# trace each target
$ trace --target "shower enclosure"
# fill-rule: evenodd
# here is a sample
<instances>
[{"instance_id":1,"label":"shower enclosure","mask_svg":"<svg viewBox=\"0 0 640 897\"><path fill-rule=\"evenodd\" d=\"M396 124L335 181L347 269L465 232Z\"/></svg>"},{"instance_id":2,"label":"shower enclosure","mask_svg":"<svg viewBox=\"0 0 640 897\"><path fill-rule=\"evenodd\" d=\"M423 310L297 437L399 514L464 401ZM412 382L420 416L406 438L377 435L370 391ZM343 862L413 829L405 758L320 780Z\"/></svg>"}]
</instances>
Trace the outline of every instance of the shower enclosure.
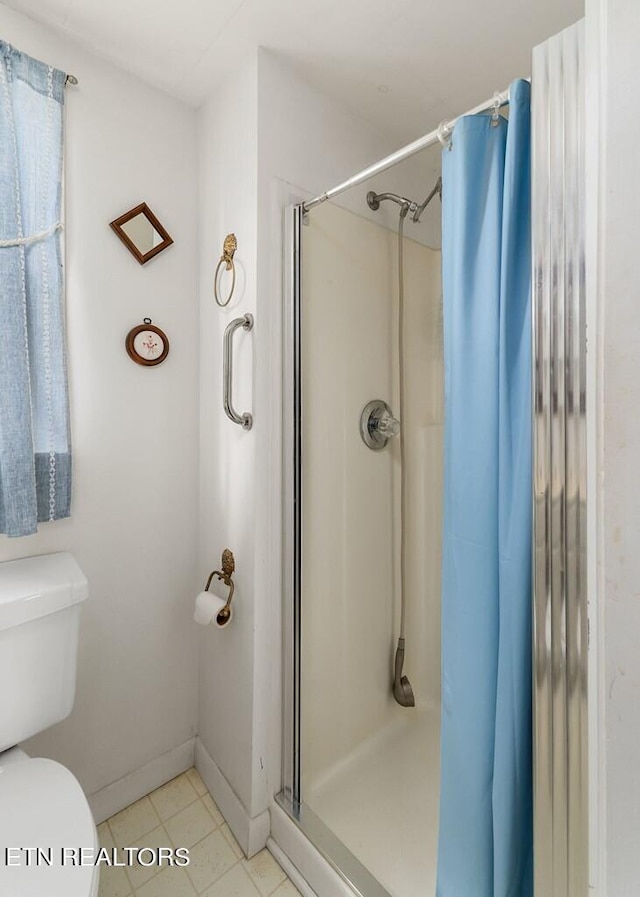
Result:
<instances>
[{"instance_id":1,"label":"shower enclosure","mask_svg":"<svg viewBox=\"0 0 640 897\"><path fill-rule=\"evenodd\" d=\"M427 881L435 868L437 821L440 681L439 616L442 467L442 364L440 253L410 238L404 237L404 398L400 401L397 212L390 213L393 229L332 203L324 203L302 228L300 368L301 429L299 434L302 458L300 536L301 561L299 781L305 805L390 893L418 896L417 883ZM360 419L364 407L379 398L398 415L403 404L402 433L374 452L361 439ZM394 653L400 624L404 577L406 612L406 672L411 680L416 707L400 707L392 693ZM401 449L404 454L406 489L405 576L402 572Z\"/></svg>"},{"instance_id":2,"label":"shower enclosure","mask_svg":"<svg viewBox=\"0 0 640 897\"><path fill-rule=\"evenodd\" d=\"M371 192L411 197L418 207L440 174L438 148L422 152L422 168L387 164L347 190L338 188L320 201L288 210L286 241L290 249L285 344L288 354L285 388L286 541L285 562L283 787L277 802L339 874L361 897L423 897L436 892L440 771L440 635L444 379L440 250L437 235L438 201L430 203L420 226L407 209L399 260L398 227L402 202L371 202ZM535 867L536 897L586 897L586 642L584 444L584 232L579 200L583 188L581 24L539 47L534 54L533 157L534 496L534 649ZM405 605L405 667L416 705L394 699L394 663ZM367 446L371 410L383 417L381 445ZM400 312L400 259L404 278L404 309ZM400 347L399 319L404 321L404 345Z\"/></svg>"}]
</instances>

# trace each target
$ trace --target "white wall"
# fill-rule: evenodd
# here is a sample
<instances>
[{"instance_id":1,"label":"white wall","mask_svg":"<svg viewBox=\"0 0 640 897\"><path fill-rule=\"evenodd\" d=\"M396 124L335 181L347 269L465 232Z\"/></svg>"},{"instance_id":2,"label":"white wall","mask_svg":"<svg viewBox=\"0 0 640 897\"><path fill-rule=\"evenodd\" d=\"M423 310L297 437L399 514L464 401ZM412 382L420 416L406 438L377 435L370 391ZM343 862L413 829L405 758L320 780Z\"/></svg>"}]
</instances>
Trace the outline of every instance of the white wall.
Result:
<instances>
[{"instance_id":1,"label":"white wall","mask_svg":"<svg viewBox=\"0 0 640 897\"><path fill-rule=\"evenodd\" d=\"M255 806L252 791L255 768L253 736L254 605L265 584L255 579L256 529L255 515L256 493L261 487L256 474L257 446L263 442L266 424L264 410L255 402L256 342L265 340L256 300L257 216L257 62L255 55L241 62L199 112L200 280L200 416L201 434L199 568L202 583L212 569L219 568L222 549L231 548L236 559L234 619L223 632L210 627L200 633L199 738L251 818L265 808ZM234 403L237 410L254 412L254 428L247 432L226 418L222 405L222 349L224 328L234 318L250 311L256 316L254 332L237 332L234 341ZM225 235L234 231L238 244L235 260L238 278L233 298L226 309L215 305L212 282ZM229 281L225 275L222 288L228 291Z\"/></svg>"},{"instance_id":2,"label":"white wall","mask_svg":"<svg viewBox=\"0 0 640 897\"><path fill-rule=\"evenodd\" d=\"M312 87L284 64L275 53L259 49L259 109L261 210L265 210L274 179L286 182L311 196L320 194L398 149L398 144L328 96ZM432 189L440 172L441 146L437 144L336 198L335 203L396 230L398 207L392 203L385 204L377 211L370 211L365 202L368 190L391 192L422 202ZM407 235L428 246L439 247L441 237L439 199L423 213L420 224L407 223Z\"/></svg>"},{"instance_id":3,"label":"white wall","mask_svg":"<svg viewBox=\"0 0 640 897\"><path fill-rule=\"evenodd\" d=\"M29 752L54 757L70 767L90 795L194 738L196 723L195 629L191 619L192 597L196 588L197 456L196 148L194 111L93 56L31 20L0 5L0 34L16 47L78 76L80 84L66 92L66 257L68 344L74 471L72 518L41 526L38 535L12 540L0 536L0 560L70 549L90 580L90 598L83 610L76 706L70 718L27 744ZM175 244L142 268L109 229L108 222L144 199L174 237ZM171 347L167 361L155 369L132 364L124 348L125 333L147 315L167 333Z\"/></svg>"},{"instance_id":4,"label":"white wall","mask_svg":"<svg viewBox=\"0 0 640 897\"><path fill-rule=\"evenodd\" d=\"M640 449L640 353L640 258L637 247L637 223L639 184L637 144L640 137L637 100L640 90L637 50L640 40L640 6L629 0L609 0L592 4L588 11L600 24L601 56L600 161L603 180L600 193L600 325L602 407L598 409L603 468L598 473L599 507L603 515L601 537L601 621L604 625L603 688L604 717L600 750L606 750L601 796L605 809L600 836L606 844L606 878L601 894L614 897L636 894L640 880L640 858L637 835L640 828L640 766L638 744L640 733L640 654L637 647L640 630L640 526L638 476Z\"/></svg>"}]
</instances>

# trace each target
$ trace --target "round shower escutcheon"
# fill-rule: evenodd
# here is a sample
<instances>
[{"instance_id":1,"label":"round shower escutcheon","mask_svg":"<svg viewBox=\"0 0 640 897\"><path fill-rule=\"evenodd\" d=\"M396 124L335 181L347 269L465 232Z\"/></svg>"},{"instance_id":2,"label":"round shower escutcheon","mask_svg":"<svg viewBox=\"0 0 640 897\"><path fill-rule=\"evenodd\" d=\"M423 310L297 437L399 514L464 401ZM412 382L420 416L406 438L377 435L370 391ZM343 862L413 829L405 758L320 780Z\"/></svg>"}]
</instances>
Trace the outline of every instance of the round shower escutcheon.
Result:
<instances>
[{"instance_id":1,"label":"round shower escutcheon","mask_svg":"<svg viewBox=\"0 0 640 897\"><path fill-rule=\"evenodd\" d=\"M400 431L400 422L394 417L390 407L384 400L376 399L366 404L360 415L360 434L365 445L373 451L379 451L385 447L391 438L398 435Z\"/></svg>"}]
</instances>

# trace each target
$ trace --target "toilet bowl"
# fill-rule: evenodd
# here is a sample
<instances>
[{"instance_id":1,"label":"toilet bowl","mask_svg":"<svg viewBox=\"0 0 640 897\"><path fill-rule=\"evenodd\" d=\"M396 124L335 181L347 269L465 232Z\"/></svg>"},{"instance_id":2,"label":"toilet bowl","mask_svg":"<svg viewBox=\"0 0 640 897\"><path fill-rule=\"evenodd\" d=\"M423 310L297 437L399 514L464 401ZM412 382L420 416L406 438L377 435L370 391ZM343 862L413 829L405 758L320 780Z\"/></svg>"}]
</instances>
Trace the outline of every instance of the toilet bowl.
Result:
<instances>
[{"instance_id":1,"label":"toilet bowl","mask_svg":"<svg viewBox=\"0 0 640 897\"><path fill-rule=\"evenodd\" d=\"M0 843L3 855L0 862L0 894L20 897L97 897L99 881L99 867L93 864L98 850L97 830L86 798L79 784L70 771L55 761L39 758L31 758L16 749L0 754ZM79 847L85 847L84 865L80 865ZM13 850L9 858L7 849L30 848L28 857L24 851Z\"/></svg>"},{"instance_id":2,"label":"toilet bowl","mask_svg":"<svg viewBox=\"0 0 640 897\"><path fill-rule=\"evenodd\" d=\"M0 895L8 897L97 897L99 878L97 831L87 799L73 773L51 759L31 758L18 747L18 743L68 716L75 698L76 662L80 605L88 594L87 580L71 555L62 553L0 564Z\"/></svg>"}]
</instances>

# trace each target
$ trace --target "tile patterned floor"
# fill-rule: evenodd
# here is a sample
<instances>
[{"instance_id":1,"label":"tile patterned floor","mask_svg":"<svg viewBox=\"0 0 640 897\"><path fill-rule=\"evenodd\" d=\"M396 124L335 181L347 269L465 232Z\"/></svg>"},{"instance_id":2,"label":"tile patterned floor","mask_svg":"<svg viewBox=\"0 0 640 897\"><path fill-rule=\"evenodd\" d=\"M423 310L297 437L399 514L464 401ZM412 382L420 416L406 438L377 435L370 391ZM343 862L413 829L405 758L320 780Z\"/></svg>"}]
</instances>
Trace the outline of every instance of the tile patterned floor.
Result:
<instances>
[{"instance_id":1,"label":"tile patterned floor","mask_svg":"<svg viewBox=\"0 0 640 897\"><path fill-rule=\"evenodd\" d=\"M299 893L266 848L251 859L247 860L196 770L190 770L113 816L98 827L101 845L109 849L116 847L189 847L191 863L186 867L112 867L102 866L99 897L216 897L300 897Z\"/></svg>"}]
</instances>

